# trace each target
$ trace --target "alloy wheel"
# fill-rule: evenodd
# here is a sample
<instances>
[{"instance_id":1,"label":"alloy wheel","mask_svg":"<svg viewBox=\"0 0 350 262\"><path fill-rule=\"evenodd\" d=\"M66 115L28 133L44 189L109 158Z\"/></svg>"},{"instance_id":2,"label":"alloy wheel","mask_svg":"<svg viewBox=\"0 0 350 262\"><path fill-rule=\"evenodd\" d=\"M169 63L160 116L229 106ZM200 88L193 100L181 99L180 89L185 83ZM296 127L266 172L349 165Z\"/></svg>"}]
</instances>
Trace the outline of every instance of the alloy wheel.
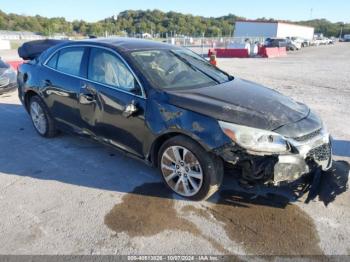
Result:
<instances>
[{"instance_id":1,"label":"alloy wheel","mask_svg":"<svg viewBox=\"0 0 350 262\"><path fill-rule=\"evenodd\" d=\"M31 103L30 108L30 114L34 125L37 131L42 135L43 135L46 133L47 127L47 123L45 115L43 110L40 105L36 102L35 101Z\"/></svg>"},{"instance_id":2,"label":"alloy wheel","mask_svg":"<svg viewBox=\"0 0 350 262\"><path fill-rule=\"evenodd\" d=\"M180 195L188 197L197 194L201 188L203 183L203 173L202 168L196 156L189 150L184 147L180 146L169 146L164 152L161 159L161 169L164 179L171 189Z\"/></svg>"}]
</instances>

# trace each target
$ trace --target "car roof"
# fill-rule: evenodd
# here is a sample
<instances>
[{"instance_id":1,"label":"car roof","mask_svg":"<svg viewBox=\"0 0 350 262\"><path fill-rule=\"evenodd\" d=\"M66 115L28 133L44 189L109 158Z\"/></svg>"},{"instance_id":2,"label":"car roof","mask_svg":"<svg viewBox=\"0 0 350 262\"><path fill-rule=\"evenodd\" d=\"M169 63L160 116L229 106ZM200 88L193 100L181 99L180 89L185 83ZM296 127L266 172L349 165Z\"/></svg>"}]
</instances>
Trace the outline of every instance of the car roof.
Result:
<instances>
[{"instance_id":1,"label":"car roof","mask_svg":"<svg viewBox=\"0 0 350 262\"><path fill-rule=\"evenodd\" d=\"M44 62L54 53L59 49L71 46L89 45L105 47L115 49L118 53L122 53L126 54L131 51L144 50L161 50L159 49L168 50L176 50L182 48L172 45L166 43L148 40L133 38L119 37L121 38L100 38L86 39L78 41L71 41L69 40L53 46L42 53L39 58L39 61Z\"/></svg>"},{"instance_id":2,"label":"car roof","mask_svg":"<svg viewBox=\"0 0 350 262\"><path fill-rule=\"evenodd\" d=\"M149 40L133 38L93 38L95 39L90 39L78 41L73 41L68 44L72 44L76 45L83 44L89 44L106 46L112 47L118 50L123 52L139 50L160 49L179 49L176 46L160 42Z\"/></svg>"}]
</instances>

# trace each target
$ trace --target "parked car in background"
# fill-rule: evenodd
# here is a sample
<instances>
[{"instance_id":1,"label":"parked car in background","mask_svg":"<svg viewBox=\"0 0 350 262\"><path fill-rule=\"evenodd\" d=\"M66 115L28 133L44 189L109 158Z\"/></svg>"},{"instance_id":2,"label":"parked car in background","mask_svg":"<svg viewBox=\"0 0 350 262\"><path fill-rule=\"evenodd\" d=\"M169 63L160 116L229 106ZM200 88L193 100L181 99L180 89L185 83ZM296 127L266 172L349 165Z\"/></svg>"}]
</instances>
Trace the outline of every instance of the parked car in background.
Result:
<instances>
[{"instance_id":1,"label":"parked car in background","mask_svg":"<svg viewBox=\"0 0 350 262\"><path fill-rule=\"evenodd\" d=\"M308 47L312 45L312 44L311 40L307 39L303 39L302 43L302 47Z\"/></svg>"},{"instance_id":2,"label":"parked car in background","mask_svg":"<svg viewBox=\"0 0 350 262\"><path fill-rule=\"evenodd\" d=\"M224 164L241 168L241 179L253 183L279 183L285 181L292 181L315 170L327 170L332 166L331 139L320 118L305 105L261 85L234 77L212 65L196 54L186 49L154 41L119 38L64 42L53 46L37 56L31 55L31 49L38 52L38 46L27 43L22 54L22 59L32 59L28 63L20 65L18 75L19 97L30 116L37 133L44 137L53 137L58 129L86 135L120 149L158 168L166 185L177 194L193 200L205 200L220 188L224 173Z\"/></svg>"},{"instance_id":3,"label":"parked car in background","mask_svg":"<svg viewBox=\"0 0 350 262\"><path fill-rule=\"evenodd\" d=\"M265 46L268 47L286 47L287 49L288 44L287 40L283 38L266 38L265 42L264 43Z\"/></svg>"},{"instance_id":4,"label":"parked car in background","mask_svg":"<svg viewBox=\"0 0 350 262\"><path fill-rule=\"evenodd\" d=\"M318 40L320 40L320 44L323 45L329 45L334 43L333 40L329 39L331 38L324 37L320 39Z\"/></svg>"},{"instance_id":5,"label":"parked car in background","mask_svg":"<svg viewBox=\"0 0 350 262\"><path fill-rule=\"evenodd\" d=\"M315 43L313 44L317 46L322 45L328 45L336 43L333 41L335 40L325 37L319 37L315 38L313 42Z\"/></svg>"},{"instance_id":6,"label":"parked car in background","mask_svg":"<svg viewBox=\"0 0 350 262\"><path fill-rule=\"evenodd\" d=\"M313 42L314 46L326 45L324 44L326 44L323 38L315 38Z\"/></svg>"},{"instance_id":7,"label":"parked car in background","mask_svg":"<svg viewBox=\"0 0 350 262\"><path fill-rule=\"evenodd\" d=\"M301 38L297 37L288 37L285 39L292 41L296 43L299 43L301 45L305 40Z\"/></svg>"},{"instance_id":8,"label":"parked car in background","mask_svg":"<svg viewBox=\"0 0 350 262\"><path fill-rule=\"evenodd\" d=\"M303 40L299 38L293 37L288 37L286 38L287 44L287 50L296 51L296 50L300 50L302 47Z\"/></svg>"},{"instance_id":9,"label":"parked car in background","mask_svg":"<svg viewBox=\"0 0 350 262\"><path fill-rule=\"evenodd\" d=\"M0 94L13 90L17 87L16 82L17 84L17 79L15 70L8 64L5 62L0 58Z\"/></svg>"},{"instance_id":10,"label":"parked car in background","mask_svg":"<svg viewBox=\"0 0 350 262\"><path fill-rule=\"evenodd\" d=\"M292 50L292 51L301 49L301 43L297 41L295 41L290 38L267 38L265 41L264 45L267 47L284 47L288 50Z\"/></svg>"}]
</instances>

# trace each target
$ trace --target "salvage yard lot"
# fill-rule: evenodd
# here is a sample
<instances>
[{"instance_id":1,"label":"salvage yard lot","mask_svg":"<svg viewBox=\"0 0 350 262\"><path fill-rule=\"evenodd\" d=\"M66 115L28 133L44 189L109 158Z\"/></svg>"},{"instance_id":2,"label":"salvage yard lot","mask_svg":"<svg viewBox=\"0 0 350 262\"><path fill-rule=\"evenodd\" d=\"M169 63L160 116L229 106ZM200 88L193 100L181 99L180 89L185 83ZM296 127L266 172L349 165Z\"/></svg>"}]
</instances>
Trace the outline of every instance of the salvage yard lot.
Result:
<instances>
[{"instance_id":1,"label":"salvage yard lot","mask_svg":"<svg viewBox=\"0 0 350 262\"><path fill-rule=\"evenodd\" d=\"M350 65L350 43L339 44L332 46L310 47L294 53L289 53L288 57L272 59L218 59L218 66L236 76L264 84L307 104L321 116L334 139L334 168L323 176L316 196L312 196L310 203L305 203L308 195L301 192L302 181L290 187L276 188L260 187L246 191L239 187L230 173L226 174L222 190L206 202L197 203L184 200L171 194L162 183L158 171L115 150L78 136L63 134L53 139L44 139L37 135L15 92L0 96L0 254L265 254L269 255L322 254L350 254L350 193L346 191L349 174L350 150Z\"/></svg>"}]
</instances>

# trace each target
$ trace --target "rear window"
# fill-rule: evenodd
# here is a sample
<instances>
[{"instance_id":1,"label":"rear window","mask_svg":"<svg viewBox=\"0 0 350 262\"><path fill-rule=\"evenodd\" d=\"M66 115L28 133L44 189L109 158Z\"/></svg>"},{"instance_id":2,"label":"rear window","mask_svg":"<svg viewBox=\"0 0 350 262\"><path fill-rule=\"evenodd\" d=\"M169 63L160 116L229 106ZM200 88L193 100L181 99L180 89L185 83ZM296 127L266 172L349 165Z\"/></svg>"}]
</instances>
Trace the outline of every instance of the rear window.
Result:
<instances>
[{"instance_id":1,"label":"rear window","mask_svg":"<svg viewBox=\"0 0 350 262\"><path fill-rule=\"evenodd\" d=\"M52 58L51 57L49 61L48 61L46 65L52 68L56 69L57 65L58 55L58 51Z\"/></svg>"},{"instance_id":2,"label":"rear window","mask_svg":"<svg viewBox=\"0 0 350 262\"><path fill-rule=\"evenodd\" d=\"M46 65L51 68L53 68L61 72L76 76L80 76L80 70L82 59L83 59L84 49L83 47L73 47L69 48L65 48L56 53L53 57L52 56Z\"/></svg>"}]
</instances>

